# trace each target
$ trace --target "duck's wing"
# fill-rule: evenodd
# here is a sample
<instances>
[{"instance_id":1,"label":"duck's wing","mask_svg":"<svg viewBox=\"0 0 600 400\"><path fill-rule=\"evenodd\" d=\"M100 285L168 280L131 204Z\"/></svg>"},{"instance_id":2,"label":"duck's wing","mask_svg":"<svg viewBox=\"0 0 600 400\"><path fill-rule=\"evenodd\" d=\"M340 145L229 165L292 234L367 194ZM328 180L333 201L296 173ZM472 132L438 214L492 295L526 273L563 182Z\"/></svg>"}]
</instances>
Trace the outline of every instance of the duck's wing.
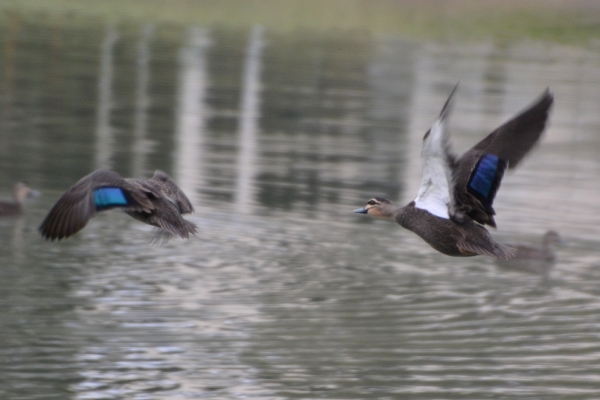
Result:
<instances>
[{"instance_id":1,"label":"duck's wing","mask_svg":"<svg viewBox=\"0 0 600 400\"><path fill-rule=\"evenodd\" d=\"M194 211L192 204L184 193L169 176L164 171L157 170L152 178L152 180L160 183L160 190L174 202L178 208L181 214L193 213Z\"/></svg>"},{"instance_id":2,"label":"duck's wing","mask_svg":"<svg viewBox=\"0 0 600 400\"><path fill-rule=\"evenodd\" d=\"M143 190L132 182L122 177L118 173L108 170L97 170L79 180L76 184L64 193L50 211L38 229L44 238L51 240L67 238L84 228L88 221L98 212L114 208L120 208L130 211L151 212L154 206Z\"/></svg>"},{"instance_id":3,"label":"duck's wing","mask_svg":"<svg viewBox=\"0 0 600 400\"><path fill-rule=\"evenodd\" d=\"M465 153L456 163L453 174L454 189L453 196L456 202L456 208L453 218L460 220L466 216L481 224L496 226L493 216L495 212L492 205L506 168L514 169L538 141L546 126L550 109L553 103L553 94L547 89L534 103L519 114L499 127Z\"/></svg>"},{"instance_id":4,"label":"duck's wing","mask_svg":"<svg viewBox=\"0 0 600 400\"><path fill-rule=\"evenodd\" d=\"M455 162L450 143L447 122L452 106L452 100L458 84L452 91L441 112L429 131L424 135L421 154L422 172L421 184L415 201L415 207L426 210L432 214L442 218L449 219L449 207L453 202L453 194L450 189L452 185L452 172Z\"/></svg>"}]
</instances>

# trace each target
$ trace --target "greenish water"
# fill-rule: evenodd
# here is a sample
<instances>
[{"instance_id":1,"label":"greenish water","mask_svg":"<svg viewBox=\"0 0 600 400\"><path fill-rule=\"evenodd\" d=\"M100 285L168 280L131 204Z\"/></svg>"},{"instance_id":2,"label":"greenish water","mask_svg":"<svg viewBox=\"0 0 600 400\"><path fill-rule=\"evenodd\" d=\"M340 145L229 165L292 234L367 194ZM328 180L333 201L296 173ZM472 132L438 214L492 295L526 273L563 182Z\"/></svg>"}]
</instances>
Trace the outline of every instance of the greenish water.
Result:
<instances>
[{"instance_id":1,"label":"greenish water","mask_svg":"<svg viewBox=\"0 0 600 400\"><path fill-rule=\"evenodd\" d=\"M594 0L442 0L258 0L254 1L238 0L105 0L101 1L87 0L4 0L0 5L0 20L10 20L11 15L24 13L41 23L77 26L88 26L92 18L128 26L134 23L150 23L176 25L197 24L212 27L218 26L233 30L250 28L256 25L263 25L272 32L310 32L353 31L362 34L375 34L398 35L416 40L471 41L492 40L502 43L511 43L525 39L547 41L597 47L600 33L600 8Z\"/></svg>"},{"instance_id":2,"label":"greenish water","mask_svg":"<svg viewBox=\"0 0 600 400\"><path fill-rule=\"evenodd\" d=\"M4 399L176 399L202 398L317 399L471 399L494 398L593 399L600 389L600 296L599 283L600 147L600 56L597 51L539 42L493 43L438 43L349 31L282 34L259 26L247 29L154 23L109 24L95 18L82 25L49 23L13 13L0 28L0 197L9 198L13 181L24 180L44 194L29 203L25 218L0 219L0 395ZM499 229L493 233L500 242L539 241L547 229L557 229L566 240L553 269L545 276L500 269L488 258L453 259L436 253L413 234L392 223L360 217L350 212L375 194L403 202L415 197L420 179L419 151L422 138L457 80L461 82L452 124L455 147L461 152L532 101L549 85L557 97L549 129L542 142L517 170L506 175L495 203ZM56 199L80 177L99 167L111 167L126 176L148 176L156 169L166 170L191 197L197 212L189 218L201 227L197 237L151 247L152 229L116 212L98 216L79 235L59 243L44 242L35 230Z\"/></svg>"}]
</instances>

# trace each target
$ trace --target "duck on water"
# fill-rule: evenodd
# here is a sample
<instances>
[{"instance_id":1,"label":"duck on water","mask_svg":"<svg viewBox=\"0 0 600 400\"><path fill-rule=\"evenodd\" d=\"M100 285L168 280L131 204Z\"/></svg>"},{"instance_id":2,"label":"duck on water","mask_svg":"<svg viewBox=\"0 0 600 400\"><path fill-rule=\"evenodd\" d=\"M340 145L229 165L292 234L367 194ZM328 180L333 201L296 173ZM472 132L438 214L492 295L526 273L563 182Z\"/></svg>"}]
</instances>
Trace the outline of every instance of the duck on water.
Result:
<instances>
[{"instance_id":1,"label":"duck on water","mask_svg":"<svg viewBox=\"0 0 600 400\"><path fill-rule=\"evenodd\" d=\"M25 200L28 198L32 198L37 197L41 194L38 191L34 190L26 184L22 182L17 182L13 188L13 201L0 201L0 217L22 216L25 212Z\"/></svg>"}]
</instances>

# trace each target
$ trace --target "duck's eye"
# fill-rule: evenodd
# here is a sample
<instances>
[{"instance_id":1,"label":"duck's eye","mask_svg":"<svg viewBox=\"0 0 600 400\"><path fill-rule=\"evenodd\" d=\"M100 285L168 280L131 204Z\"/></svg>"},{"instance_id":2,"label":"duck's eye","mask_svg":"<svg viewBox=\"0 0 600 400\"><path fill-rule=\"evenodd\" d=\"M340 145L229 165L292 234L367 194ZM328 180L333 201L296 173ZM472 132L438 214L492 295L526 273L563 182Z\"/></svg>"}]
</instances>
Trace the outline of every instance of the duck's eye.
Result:
<instances>
[{"instance_id":1,"label":"duck's eye","mask_svg":"<svg viewBox=\"0 0 600 400\"><path fill-rule=\"evenodd\" d=\"M367 203L367 205L374 205L377 203L373 200L369 200Z\"/></svg>"}]
</instances>

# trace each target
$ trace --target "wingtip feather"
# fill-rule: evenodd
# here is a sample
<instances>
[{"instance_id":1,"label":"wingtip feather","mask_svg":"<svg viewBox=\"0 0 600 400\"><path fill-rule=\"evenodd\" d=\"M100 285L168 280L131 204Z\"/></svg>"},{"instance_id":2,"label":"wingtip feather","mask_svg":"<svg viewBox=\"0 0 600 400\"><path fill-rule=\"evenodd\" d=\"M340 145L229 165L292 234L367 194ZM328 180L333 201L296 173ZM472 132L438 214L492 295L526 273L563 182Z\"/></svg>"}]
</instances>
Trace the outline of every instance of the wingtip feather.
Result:
<instances>
[{"instance_id":1,"label":"wingtip feather","mask_svg":"<svg viewBox=\"0 0 600 400\"><path fill-rule=\"evenodd\" d=\"M457 82L457 83L452 90L441 111L440 114L439 118L442 120L446 118L449 114L452 108L453 102L453 98L455 93L458 88L459 84L459 82Z\"/></svg>"}]
</instances>

